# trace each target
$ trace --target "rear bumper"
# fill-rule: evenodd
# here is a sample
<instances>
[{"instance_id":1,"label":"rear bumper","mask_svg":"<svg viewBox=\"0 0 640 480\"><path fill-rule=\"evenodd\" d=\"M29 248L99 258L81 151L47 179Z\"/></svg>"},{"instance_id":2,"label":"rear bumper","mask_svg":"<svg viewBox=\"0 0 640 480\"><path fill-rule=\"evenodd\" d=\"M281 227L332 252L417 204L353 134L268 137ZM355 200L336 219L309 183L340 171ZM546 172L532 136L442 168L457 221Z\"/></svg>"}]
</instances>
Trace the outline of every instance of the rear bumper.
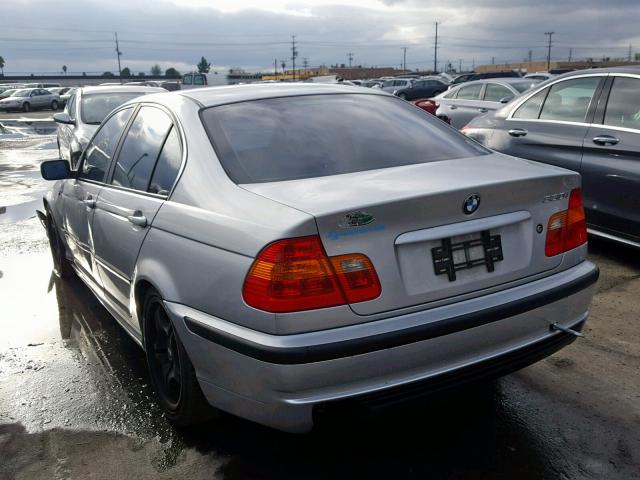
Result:
<instances>
[{"instance_id":1,"label":"rear bumper","mask_svg":"<svg viewBox=\"0 0 640 480\"><path fill-rule=\"evenodd\" d=\"M501 292L419 312L352 326L294 335L271 335L241 327L182 305L167 302L167 307L196 369L204 393L213 405L261 423L292 432L305 432L313 426L312 415L314 406L357 397L365 399L371 396L411 397L413 391L436 390L471 380L508 373L541 359L570 342L572 338L549 328L555 322L567 327L581 327L586 319L598 276L598 268L587 261L558 274Z\"/></svg>"}]
</instances>

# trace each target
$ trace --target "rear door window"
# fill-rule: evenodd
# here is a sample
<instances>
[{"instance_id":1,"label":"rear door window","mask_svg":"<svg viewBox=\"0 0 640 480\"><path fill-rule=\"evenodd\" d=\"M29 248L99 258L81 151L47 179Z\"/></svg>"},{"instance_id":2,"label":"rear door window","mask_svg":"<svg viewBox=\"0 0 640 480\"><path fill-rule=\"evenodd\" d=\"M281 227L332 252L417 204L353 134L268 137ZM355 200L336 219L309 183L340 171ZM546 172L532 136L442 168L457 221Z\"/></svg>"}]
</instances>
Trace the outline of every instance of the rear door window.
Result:
<instances>
[{"instance_id":1,"label":"rear door window","mask_svg":"<svg viewBox=\"0 0 640 480\"><path fill-rule=\"evenodd\" d=\"M604 119L604 124L610 126L637 129L640 129L640 79L628 77L615 77L613 83L609 96Z\"/></svg>"},{"instance_id":2,"label":"rear door window","mask_svg":"<svg viewBox=\"0 0 640 480\"><path fill-rule=\"evenodd\" d=\"M143 106L133 120L124 140L115 165L111 182L113 185L146 192L148 188L154 168L162 147L172 124L171 118L159 108Z\"/></svg>"},{"instance_id":3,"label":"rear door window","mask_svg":"<svg viewBox=\"0 0 640 480\"><path fill-rule=\"evenodd\" d=\"M479 84L474 84L461 87L458 91L457 99L463 99L476 100L480 99L480 94L482 87L482 83L477 83Z\"/></svg>"},{"instance_id":4,"label":"rear door window","mask_svg":"<svg viewBox=\"0 0 640 480\"><path fill-rule=\"evenodd\" d=\"M185 74L183 78L183 84L186 85L191 85L192 83L192 75L190 74Z\"/></svg>"},{"instance_id":5,"label":"rear door window","mask_svg":"<svg viewBox=\"0 0 640 480\"><path fill-rule=\"evenodd\" d=\"M197 74L199 75L194 75L194 77L193 81L194 85L204 85L206 84L205 80L205 76L203 75Z\"/></svg>"},{"instance_id":6,"label":"rear door window","mask_svg":"<svg viewBox=\"0 0 640 480\"><path fill-rule=\"evenodd\" d=\"M540 113L540 119L576 122L585 122L587 113L593 97L601 79L600 77L587 77L568 80L552 85Z\"/></svg>"},{"instance_id":7,"label":"rear door window","mask_svg":"<svg viewBox=\"0 0 640 480\"><path fill-rule=\"evenodd\" d=\"M513 115L513 118L528 119L538 119L540 112L541 107L543 103L549 88L540 91L529 98L517 109Z\"/></svg>"},{"instance_id":8,"label":"rear door window","mask_svg":"<svg viewBox=\"0 0 640 480\"><path fill-rule=\"evenodd\" d=\"M405 102L394 97L363 94L335 94L331 95L310 95L249 101L207 108L201 114L203 122L224 169L235 183L252 183L309 178L476 156L487 153L486 149L450 128L445 123Z\"/></svg>"},{"instance_id":9,"label":"rear door window","mask_svg":"<svg viewBox=\"0 0 640 480\"><path fill-rule=\"evenodd\" d=\"M506 97L513 97L514 95L508 88L498 84L492 83L488 83L485 90L484 100L487 101L498 102L502 99Z\"/></svg>"},{"instance_id":10,"label":"rear door window","mask_svg":"<svg viewBox=\"0 0 640 480\"><path fill-rule=\"evenodd\" d=\"M105 180L106 174L122 133L131 116L133 109L129 108L122 110L115 114L101 127L87 147L84 161L80 170L80 177L90 180L102 182Z\"/></svg>"},{"instance_id":11,"label":"rear door window","mask_svg":"<svg viewBox=\"0 0 640 480\"><path fill-rule=\"evenodd\" d=\"M182 163L182 151L180 138L175 126L171 130L164 144L155 168L148 191L155 194L166 195L170 192L177 177Z\"/></svg>"}]
</instances>

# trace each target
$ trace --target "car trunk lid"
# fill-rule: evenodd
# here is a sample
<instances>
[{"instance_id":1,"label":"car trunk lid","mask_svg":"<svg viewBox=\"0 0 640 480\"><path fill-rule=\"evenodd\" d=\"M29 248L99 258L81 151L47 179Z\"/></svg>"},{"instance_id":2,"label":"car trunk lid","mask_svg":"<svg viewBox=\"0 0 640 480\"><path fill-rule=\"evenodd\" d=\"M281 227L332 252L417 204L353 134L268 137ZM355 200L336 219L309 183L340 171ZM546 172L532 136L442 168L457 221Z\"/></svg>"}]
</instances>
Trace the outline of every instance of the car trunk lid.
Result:
<instances>
[{"instance_id":1,"label":"car trunk lid","mask_svg":"<svg viewBox=\"0 0 640 480\"><path fill-rule=\"evenodd\" d=\"M579 175L566 170L495 153L476 157L290 181L240 185L245 189L313 215L325 249L329 256L360 252L370 257L382 284L382 294L374 300L351 304L352 311L360 315L368 315L412 306L459 295L468 294L554 269L560 264L562 256L546 257L544 251L546 224L552 214L567 208L568 191L579 186ZM472 204L479 200L477 211L466 215L462 205L470 198Z\"/></svg>"}]
</instances>

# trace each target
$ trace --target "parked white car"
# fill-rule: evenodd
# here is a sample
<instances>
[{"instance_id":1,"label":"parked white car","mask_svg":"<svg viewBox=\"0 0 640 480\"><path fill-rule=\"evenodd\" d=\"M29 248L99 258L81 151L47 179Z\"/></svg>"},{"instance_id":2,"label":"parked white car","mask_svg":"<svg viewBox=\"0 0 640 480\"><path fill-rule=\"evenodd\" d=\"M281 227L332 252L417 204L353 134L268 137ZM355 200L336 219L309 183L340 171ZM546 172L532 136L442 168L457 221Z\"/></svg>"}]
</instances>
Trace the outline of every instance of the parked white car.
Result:
<instances>
[{"instance_id":1,"label":"parked white car","mask_svg":"<svg viewBox=\"0 0 640 480\"><path fill-rule=\"evenodd\" d=\"M17 90L7 97L0 100L0 111L21 110L25 112L40 108L50 108L53 110L57 110L60 104L60 100L59 96L41 88L34 88L30 89L21 89Z\"/></svg>"}]
</instances>

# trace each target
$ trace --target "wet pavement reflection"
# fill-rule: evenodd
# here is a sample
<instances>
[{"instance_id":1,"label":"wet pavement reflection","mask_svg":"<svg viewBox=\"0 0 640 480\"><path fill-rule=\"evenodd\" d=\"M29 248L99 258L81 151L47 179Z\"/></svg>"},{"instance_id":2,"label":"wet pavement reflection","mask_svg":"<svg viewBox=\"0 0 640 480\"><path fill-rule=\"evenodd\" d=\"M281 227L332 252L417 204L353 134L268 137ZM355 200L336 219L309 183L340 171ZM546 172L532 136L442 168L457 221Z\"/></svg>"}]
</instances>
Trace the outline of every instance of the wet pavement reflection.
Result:
<instances>
[{"instance_id":1,"label":"wet pavement reflection","mask_svg":"<svg viewBox=\"0 0 640 480\"><path fill-rule=\"evenodd\" d=\"M496 382L429 400L418 406L368 418L339 413L324 420L310 436L287 435L225 414L210 422L190 429L176 429L164 418L150 386L142 351L122 330L79 279L60 280L53 275L45 234L29 205L47 186L34 175L41 160L56 156L52 139L45 134L20 143L0 144L0 205L25 209L0 226L0 478L191 478L265 479L338 478L533 479L638 478L640 459L640 393L637 374L640 356L638 327L618 318L637 318L638 310L633 301L640 286L640 262L635 252L618 249L609 256L610 245L595 241L592 256L602 267L601 293L596 301L587 339L534 366Z\"/></svg>"}]
</instances>

